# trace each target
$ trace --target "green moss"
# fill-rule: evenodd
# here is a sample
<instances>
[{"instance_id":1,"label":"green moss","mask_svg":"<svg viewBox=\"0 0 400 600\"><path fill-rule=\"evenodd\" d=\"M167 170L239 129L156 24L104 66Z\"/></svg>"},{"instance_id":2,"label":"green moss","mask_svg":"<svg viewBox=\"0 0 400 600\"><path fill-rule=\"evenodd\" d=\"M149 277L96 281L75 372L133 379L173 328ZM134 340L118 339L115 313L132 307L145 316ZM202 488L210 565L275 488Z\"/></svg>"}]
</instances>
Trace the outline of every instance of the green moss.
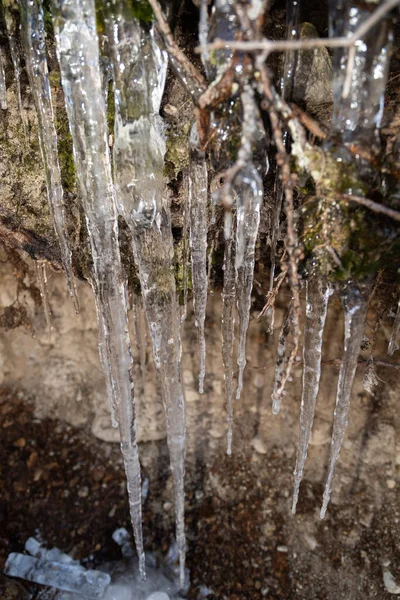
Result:
<instances>
[{"instance_id":1,"label":"green moss","mask_svg":"<svg viewBox=\"0 0 400 600\"><path fill-rule=\"evenodd\" d=\"M114 132L115 114L115 102L113 86L111 81L108 88L107 105L107 123L109 132Z\"/></svg>"},{"instance_id":2,"label":"green moss","mask_svg":"<svg viewBox=\"0 0 400 600\"><path fill-rule=\"evenodd\" d=\"M147 0L128 0L128 4L132 8L133 16L137 19L143 22L148 23L152 22L154 17L153 12Z\"/></svg>"},{"instance_id":3,"label":"green moss","mask_svg":"<svg viewBox=\"0 0 400 600\"><path fill-rule=\"evenodd\" d=\"M154 16L151 7L147 0L126 0L124 6L122 7L123 13L127 18L134 18L144 23L152 23ZM105 22L106 15L112 9L106 0L96 0L96 17L97 33L100 35L104 34L106 29Z\"/></svg>"},{"instance_id":4,"label":"green moss","mask_svg":"<svg viewBox=\"0 0 400 600\"><path fill-rule=\"evenodd\" d=\"M184 266L185 260L185 254L184 241L182 238L179 242L174 245L174 254L175 276L176 289L180 304L183 304L184 299L185 281L185 271ZM192 282L191 271L189 257L188 255L186 258L187 263L186 268L186 280L187 290L190 291L192 290ZM189 243L187 239L187 245Z\"/></svg>"}]
</instances>

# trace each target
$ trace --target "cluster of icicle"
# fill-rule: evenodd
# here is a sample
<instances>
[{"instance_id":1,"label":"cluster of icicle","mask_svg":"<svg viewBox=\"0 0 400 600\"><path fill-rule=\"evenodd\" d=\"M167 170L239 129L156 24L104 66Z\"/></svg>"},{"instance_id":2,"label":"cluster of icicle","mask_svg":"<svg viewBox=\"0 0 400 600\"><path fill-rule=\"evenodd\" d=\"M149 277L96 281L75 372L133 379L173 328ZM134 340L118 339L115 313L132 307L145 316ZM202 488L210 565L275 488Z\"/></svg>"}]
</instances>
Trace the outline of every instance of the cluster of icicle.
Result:
<instances>
[{"instance_id":1,"label":"cluster of icicle","mask_svg":"<svg viewBox=\"0 0 400 600\"><path fill-rule=\"evenodd\" d=\"M94 0L54 0L53 20L65 102L72 139L81 201L86 220L93 266L91 280L97 308L100 356L105 373L113 425L119 426L132 522L141 573L145 577L145 559L143 546L140 466L136 435L134 391L125 286L118 243L118 216L122 215L130 229L141 286L143 303L152 342L154 359L159 374L166 417L168 445L175 492L176 534L179 551L181 584L185 579L184 481L185 462L185 405L181 374L180 318L174 276L174 257L169 208L164 191L165 133L159 111L169 62L152 25L144 27L130 13L124 0L115 0L105 5L106 52L100 57ZM264 131L251 83L246 81L240 95L242 135L235 174L229 189L231 209L226 212L222 329L222 346L228 418L228 455L232 450L235 304L239 320L237 400L242 390L257 238L263 194L263 180L268 168ZM349 72L347 50L335 49L333 132L340 133L344 142L376 136L382 115L382 100L388 68L388 34L377 36L374 29L365 41L356 46ZM22 35L28 75L38 116L40 144L45 171L48 197L70 292L78 309L64 214L64 202L46 56L44 21L41 0L21 0ZM207 293L208 182L205 155L194 123L189 136L188 218L195 319L199 344L199 392L203 393L205 373L205 324ZM312 427L320 377L323 333L331 287L315 270L307 281L303 384L293 506L295 510ZM340 291L345 316L345 342L338 384L328 476L321 515L326 514L335 466L345 431L350 398L366 316L369 288L349 282ZM199 38L202 42L216 38L234 40L238 25L231 0L216 0L209 21L205 1L201 5ZM351 4L331 1L332 36L349 36L369 13ZM206 51L201 55L209 82L217 79L233 56L226 48L210 58ZM115 107L113 170L108 142L106 106L110 80L113 84ZM20 66L12 14L7 12L6 19L21 109ZM283 98L290 100L295 64L294 53L287 53L282 89ZM272 282L283 190L278 184L276 206L272 226ZM288 19L290 39L297 36L299 20L298 2L289 2ZM287 321L280 336L275 388L284 368ZM4 71L0 55L0 108L7 108ZM221 171L231 168L234 162L227 151L217 157ZM388 352L394 353L400 322L400 304ZM226 133L217 123L221 115L215 114L216 131L223 141ZM232 115L238 108L230 104L224 117ZM45 287L45 272L39 268L42 291Z\"/></svg>"}]
</instances>

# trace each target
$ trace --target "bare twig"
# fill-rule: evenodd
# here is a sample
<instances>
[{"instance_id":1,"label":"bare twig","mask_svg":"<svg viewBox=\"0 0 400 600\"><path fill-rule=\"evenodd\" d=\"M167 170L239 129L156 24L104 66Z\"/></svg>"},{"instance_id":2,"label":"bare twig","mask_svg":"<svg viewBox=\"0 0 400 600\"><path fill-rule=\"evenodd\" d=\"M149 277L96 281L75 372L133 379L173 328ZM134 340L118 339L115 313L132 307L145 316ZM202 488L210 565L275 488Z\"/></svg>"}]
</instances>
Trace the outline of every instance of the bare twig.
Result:
<instances>
[{"instance_id":1,"label":"bare twig","mask_svg":"<svg viewBox=\"0 0 400 600\"><path fill-rule=\"evenodd\" d=\"M294 103L290 103L290 108L292 109L293 113L299 120L302 125L313 135L322 139L326 139L327 135L321 128L317 122L313 118Z\"/></svg>"},{"instance_id":2,"label":"bare twig","mask_svg":"<svg viewBox=\"0 0 400 600\"><path fill-rule=\"evenodd\" d=\"M323 47L336 48L350 48L358 41L363 38L387 13L400 4L400 0L387 0L373 12L369 18L360 25L352 35L348 37L326 38L317 38L294 40L283 40L239 41L227 41L216 39L213 43L205 45L204 49L210 50L231 48L236 50L248 52L254 52L263 51L268 53L284 51L299 50L304 50ZM203 46L196 48L196 52L203 52ZM149 0L151 4L155 0Z\"/></svg>"},{"instance_id":3,"label":"bare twig","mask_svg":"<svg viewBox=\"0 0 400 600\"><path fill-rule=\"evenodd\" d=\"M164 16L158 0L149 0L149 3L155 15L157 28L162 36L167 50L171 57L175 59L179 67L184 71L187 76L199 91L199 95L205 91L207 87L207 84L204 78L201 74L178 46L175 41L169 26Z\"/></svg>"},{"instance_id":4,"label":"bare twig","mask_svg":"<svg viewBox=\"0 0 400 600\"><path fill-rule=\"evenodd\" d=\"M340 194L340 198L351 202L355 202L366 207L375 212L383 214L397 221L400 221L400 212L390 208L386 206L375 202L367 198L360 196L348 194Z\"/></svg>"}]
</instances>

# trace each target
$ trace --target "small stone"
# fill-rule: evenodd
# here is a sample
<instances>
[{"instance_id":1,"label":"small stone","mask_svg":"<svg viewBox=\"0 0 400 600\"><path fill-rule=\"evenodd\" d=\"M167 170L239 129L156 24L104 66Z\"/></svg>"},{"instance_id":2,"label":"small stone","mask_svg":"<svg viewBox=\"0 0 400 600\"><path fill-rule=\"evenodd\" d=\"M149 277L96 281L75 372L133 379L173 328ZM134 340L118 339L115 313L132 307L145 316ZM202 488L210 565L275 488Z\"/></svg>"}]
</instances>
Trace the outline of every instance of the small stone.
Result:
<instances>
[{"instance_id":1,"label":"small stone","mask_svg":"<svg viewBox=\"0 0 400 600\"><path fill-rule=\"evenodd\" d=\"M14 442L14 446L15 446L19 448L24 448L26 444L26 442L25 438L21 437Z\"/></svg>"},{"instance_id":2,"label":"small stone","mask_svg":"<svg viewBox=\"0 0 400 600\"><path fill-rule=\"evenodd\" d=\"M78 491L78 495L80 498L84 498L88 496L89 494L89 488L86 486L82 486Z\"/></svg>"},{"instance_id":3,"label":"small stone","mask_svg":"<svg viewBox=\"0 0 400 600\"><path fill-rule=\"evenodd\" d=\"M26 487L24 483L17 481L18 482L14 482L13 486L15 491L18 492L22 492L26 491Z\"/></svg>"},{"instance_id":4,"label":"small stone","mask_svg":"<svg viewBox=\"0 0 400 600\"><path fill-rule=\"evenodd\" d=\"M387 487L390 489L394 489L396 485L396 481L393 479L388 479L386 482Z\"/></svg>"},{"instance_id":5,"label":"small stone","mask_svg":"<svg viewBox=\"0 0 400 600\"><path fill-rule=\"evenodd\" d=\"M277 551L283 553L287 553L288 551L288 547L283 545L281 545L277 547Z\"/></svg>"},{"instance_id":6,"label":"small stone","mask_svg":"<svg viewBox=\"0 0 400 600\"><path fill-rule=\"evenodd\" d=\"M267 452L267 450L261 439L259 437L255 437L252 441L252 445L255 451L260 454L265 455Z\"/></svg>"},{"instance_id":7,"label":"small stone","mask_svg":"<svg viewBox=\"0 0 400 600\"><path fill-rule=\"evenodd\" d=\"M392 574L389 570L385 569L383 572L383 579L384 585L387 591L391 594L396 595L400 595L400 585L396 583L396 582Z\"/></svg>"},{"instance_id":8,"label":"small stone","mask_svg":"<svg viewBox=\"0 0 400 600\"><path fill-rule=\"evenodd\" d=\"M166 115L170 116L175 117L179 114L177 107L173 106L174 105L168 103L168 104L165 105L163 109Z\"/></svg>"},{"instance_id":9,"label":"small stone","mask_svg":"<svg viewBox=\"0 0 400 600\"><path fill-rule=\"evenodd\" d=\"M30 455L28 459L26 465L27 463L28 468L33 468L35 465L37 461L38 457L38 453L35 451L33 451Z\"/></svg>"}]
</instances>

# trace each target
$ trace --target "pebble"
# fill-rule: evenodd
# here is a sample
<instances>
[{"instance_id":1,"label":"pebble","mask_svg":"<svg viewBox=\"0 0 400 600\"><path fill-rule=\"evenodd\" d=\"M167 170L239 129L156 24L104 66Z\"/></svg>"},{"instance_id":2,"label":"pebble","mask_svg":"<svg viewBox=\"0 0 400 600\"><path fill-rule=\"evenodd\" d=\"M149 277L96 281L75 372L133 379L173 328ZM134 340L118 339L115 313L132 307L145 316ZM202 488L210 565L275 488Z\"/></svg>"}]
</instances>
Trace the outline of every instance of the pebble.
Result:
<instances>
[{"instance_id":1,"label":"pebble","mask_svg":"<svg viewBox=\"0 0 400 600\"><path fill-rule=\"evenodd\" d=\"M78 491L78 496L82 498L84 498L88 496L89 494L89 488L86 486L82 486Z\"/></svg>"},{"instance_id":2,"label":"pebble","mask_svg":"<svg viewBox=\"0 0 400 600\"><path fill-rule=\"evenodd\" d=\"M392 479L388 479L386 482L386 484L389 489L393 489L396 485L396 481Z\"/></svg>"},{"instance_id":3,"label":"pebble","mask_svg":"<svg viewBox=\"0 0 400 600\"><path fill-rule=\"evenodd\" d=\"M385 569L383 572L383 579L384 585L387 591L391 594L396 595L400 595L400 585L397 584L392 574L389 570Z\"/></svg>"},{"instance_id":4,"label":"pebble","mask_svg":"<svg viewBox=\"0 0 400 600\"><path fill-rule=\"evenodd\" d=\"M255 451L260 454L264 455L267 453L267 449L260 438L259 437L255 437L252 441L252 445Z\"/></svg>"},{"instance_id":5,"label":"pebble","mask_svg":"<svg viewBox=\"0 0 400 600\"><path fill-rule=\"evenodd\" d=\"M24 448L26 444L26 442L25 438L21 437L14 442L14 446L15 446L19 448Z\"/></svg>"},{"instance_id":6,"label":"pebble","mask_svg":"<svg viewBox=\"0 0 400 600\"><path fill-rule=\"evenodd\" d=\"M281 545L277 547L277 551L279 552L286 553L288 552L288 547L283 545Z\"/></svg>"}]
</instances>

